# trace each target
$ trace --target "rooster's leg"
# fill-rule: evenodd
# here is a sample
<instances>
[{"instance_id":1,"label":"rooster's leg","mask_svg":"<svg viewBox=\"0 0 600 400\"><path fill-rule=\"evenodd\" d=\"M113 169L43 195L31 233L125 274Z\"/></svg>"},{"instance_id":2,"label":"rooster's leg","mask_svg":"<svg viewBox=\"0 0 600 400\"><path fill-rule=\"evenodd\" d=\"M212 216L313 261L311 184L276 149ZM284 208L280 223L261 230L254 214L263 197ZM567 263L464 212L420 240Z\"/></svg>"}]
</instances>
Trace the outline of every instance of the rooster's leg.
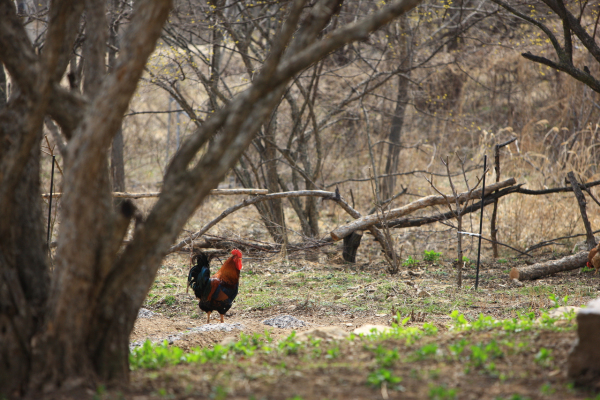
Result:
<instances>
[{"instance_id":1,"label":"rooster's leg","mask_svg":"<svg viewBox=\"0 0 600 400\"><path fill-rule=\"evenodd\" d=\"M224 315L222 314L220 314L220 317L221 323L224 323Z\"/></svg>"},{"instance_id":2,"label":"rooster's leg","mask_svg":"<svg viewBox=\"0 0 600 400\"><path fill-rule=\"evenodd\" d=\"M594 273L594 275L598 274L599 269L597 267Z\"/></svg>"},{"instance_id":3,"label":"rooster's leg","mask_svg":"<svg viewBox=\"0 0 600 400\"><path fill-rule=\"evenodd\" d=\"M211 312L207 312L207 324L211 323L210 322L210 318Z\"/></svg>"}]
</instances>

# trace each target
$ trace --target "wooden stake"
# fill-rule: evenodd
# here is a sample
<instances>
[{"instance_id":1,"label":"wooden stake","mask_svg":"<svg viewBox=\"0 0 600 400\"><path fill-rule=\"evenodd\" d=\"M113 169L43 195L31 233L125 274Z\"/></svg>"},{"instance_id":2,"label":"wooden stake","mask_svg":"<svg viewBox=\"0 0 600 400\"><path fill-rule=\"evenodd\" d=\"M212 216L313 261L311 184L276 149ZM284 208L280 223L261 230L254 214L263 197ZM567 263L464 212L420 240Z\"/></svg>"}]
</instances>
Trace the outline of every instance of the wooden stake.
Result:
<instances>
[{"instance_id":1,"label":"wooden stake","mask_svg":"<svg viewBox=\"0 0 600 400\"><path fill-rule=\"evenodd\" d=\"M491 234L493 255L494 259L498 258L497 235L498 230L496 224L498 204L498 199L494 199L494 205L491 220L491 224L490 228ZM500 178L500 148L504 147L517 140L517 138L515 137L501 144L496 144L494 147L494 158L495 168L496 182L499 182Z\"/></svg>"},{"instance_id":2,"label":"wooden stake","mask_svg":"<svg viewBox=\"0 0 600 400\"><path fill-rule=\"evenodd\" d=\"M485 182L487 163L487 155L484 155L484 159L482 184L481 207L480 218L479 231L478 246L478 250L476 270L476 276L475 289L478 289L479 276L480 258L481 249L482 231L483 216L484 208L485 186Z\"/></svg>"}]
</instances>

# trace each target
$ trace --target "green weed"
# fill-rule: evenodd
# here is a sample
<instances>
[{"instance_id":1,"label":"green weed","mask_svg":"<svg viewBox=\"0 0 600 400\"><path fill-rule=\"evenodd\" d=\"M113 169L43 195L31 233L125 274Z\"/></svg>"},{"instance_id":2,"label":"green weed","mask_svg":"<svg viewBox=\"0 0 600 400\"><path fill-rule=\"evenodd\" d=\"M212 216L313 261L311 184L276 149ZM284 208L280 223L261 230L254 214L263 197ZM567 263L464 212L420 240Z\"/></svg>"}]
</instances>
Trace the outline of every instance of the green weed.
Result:
<instances>
[{"instance_id":1,"label":"green weed","mask_svg":"<svg viewBox=\"0 0 600 400\"><path fill-rule=\"evenodd\" d=\"M435 386L430 388L429 393L429 400L452 400L457 398L457 392L458 392L456 388L449 389L444 385L439 386Z\"/></svg>"},{"instance_id":2,"label":"green weed","mask_svg":"<svg viewBox=\"0 0 600 400\"><path fill-rule=\"evenodd\" d=\"M369 374L367 378L367 383L371 386L378 388L385 382L390 385L395 385L401 382L402 378L393 375L392 372L385 368L381 368Z\"/></svg>"},{"instance_id":3,"label":"green weed","mask_svg":"<svg viewBox=\"0 0 600 400\"><path fill-rule=\"evenodd\" d=\"M413 258L414 257L410 256L402 263L402 266L409 267L409 268L414 267L418 265L418 260Z\"/></svg>"},{"instance_id":4,"label":"green weed","mask_svg":"<svg viewBox=\"0 0 600 400\"><path fill-rule=\"evenodd\" d=\"M423 260L425 261L432 262L436 262L441 258L442 254L442 253L431 250L425 250L424 253Z\"/></svg>"},{"instance_id":5,"label":"green weed","mask_svg":"<svg viewBox=\"0 0 600 400\"><path fill-rule=\"evenodd\" d=\"M549 366L551 362L553 359L552 355L551 357L552 350L542 347L534 357L534 361L539 365L545 367Z\"/></svg>"}]
</instances>

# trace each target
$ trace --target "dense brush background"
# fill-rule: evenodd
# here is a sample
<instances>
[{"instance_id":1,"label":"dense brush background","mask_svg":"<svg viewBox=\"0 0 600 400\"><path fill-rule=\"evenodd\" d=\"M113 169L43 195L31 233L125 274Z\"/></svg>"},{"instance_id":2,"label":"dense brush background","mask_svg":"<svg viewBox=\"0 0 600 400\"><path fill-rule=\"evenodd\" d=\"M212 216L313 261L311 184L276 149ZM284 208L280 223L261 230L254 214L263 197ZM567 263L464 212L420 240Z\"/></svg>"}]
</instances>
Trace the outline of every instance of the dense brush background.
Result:
<instances>
[{"instance_id":1,"label":"dense brush background","mask_svg":"<svg viewBox=\"0 0 600 400\"><path fill-rule=\"evenodd\" d=\"M323 169L316 183L319 189L334 191L337 185L343 197L364 214L375 204L374 186L369 178L384 171L392 116L396 107L398 76L392 72L402 64L415 68L402 76L409 79L400 155L396 193L407 187L407 192L392 202L392 209L435 192L425 178L431 173L446 174L439 157L449 157L451 172L462 172L457 155L464 159L469 185L473 186L482 173L483 156L487 154L489 167L493 161L493 146L515 137L519 140L501 150L501 179L513 177L527 188L538 189L565 186L565 175L572 170L583 183L599 179L597 140L600 117L599 95L567 75L524 59L520 53L528 52L554 58L552 47L540 31L501 12L488 2L427 0L406 18L379 32L366 41L345 47L303 74L298 80L306 87L316 75L319 80L312 107L317 120L324 118L361 82L370 79L373 90L343 107L319 129L323 154ZM182 142L196 127L186 113L167 113L180 107L159 83L176 84L203 119L210 111L207 94L193 72L183 49L161 40L124 123L126 190L130 192L159 191L166 166L177 148L177 133ZM584 233L579 210L572 192L542 196L511 195L500 199L498 240L522 250L547 239ZM456 233L441 223L422 227L391 230L396 247L403 246L402 257L422 255L424 249L450 253L456 246ZM271 241L256 209L249 207L229 217L209 232L217 235ZM168 27L197 28L196 48L210 56L211 19L202 18L205 8L178 3ZM220 87L232 95L245 89L249 81L243 62L236 52L224 50ZM235 197L210 197L189 221L184 236L199 229L226 208L242 200ZM318 202L320 237L327 236L331 229L351 219L331 202ZM283 100L277 112L275 140L284 148L294 124L289 105ZM378 5L347 1L338 18L338 24L351 22L356 16L372 11ZM303 241L298 219L288 201L283 202L290 242ZM364 239L358 260L380 258L380 247L370 239ZM594 76L600 76L600 69L589 55L575 51L575 65L587 65ZM291 181L291 167L278 153L277 170L284 182ZM599 227L598 205L589 201L588 212L593 229ZM566 251L583 238L574 238L543 250ZM446 177L433 175L434 184L444 193L451 193ZM465 231L477 231L479 212L466 217ZM490 237L491 205L484 212L484 236ZM600 5L591 5L584 16L593 25ZM198 53L191 58L198 60L196 67L210 76L209 67ZM531 2L517 4L523 9L544 13L542 7ZM50 158L43 170L43 187L49 188ZM461 173L453 178L459 192L467 189ZM467 239L467 257L475 258L475 240ZM233 173L220 187L240 187ZM148 211L153 199L135 200L142 211ZM316 157L315 141L308 141L307 156ZM369 151L369 134L377 172L372 171ZM463 13L451 27L445 25L453 13ZM325 247L322 254L340 254L339 248ZM232 48L232 38L223 30L225 47ZM260 164L252 147L245 156ZM561 31L560 21L545 21L551 27ZM61 191L61 177L56 171L56 191ZM310 131L312 123L305 112L303 120ZM491 255L491 245L484 243L484 255ZM290 95L300 96L298 88L292 84ZM487 183L495 181L493 170L487 174ZM502 256L517 254L501 247ZM253 54L258 60L263 57L258 49ZM408 43L409 50L402 50L402 43ZM54 220L54 233L61 221ZM421 215L431 214L435 210L427 209Z\"/></svg>"}]
</instances>

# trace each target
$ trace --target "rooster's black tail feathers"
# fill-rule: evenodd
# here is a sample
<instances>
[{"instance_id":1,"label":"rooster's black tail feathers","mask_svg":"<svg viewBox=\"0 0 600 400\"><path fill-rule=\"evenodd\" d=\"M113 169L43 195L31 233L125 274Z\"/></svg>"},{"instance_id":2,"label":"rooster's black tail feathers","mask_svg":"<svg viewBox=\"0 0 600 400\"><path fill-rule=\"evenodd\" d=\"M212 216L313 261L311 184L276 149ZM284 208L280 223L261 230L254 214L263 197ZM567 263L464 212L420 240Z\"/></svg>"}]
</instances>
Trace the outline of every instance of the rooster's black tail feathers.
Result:
<instances>
[{"instance_id":1,"label":"rooster's black tail feathers","mask_svg":"<svg viewBox=\"0 0 600 400\"><path fill-rule=\"evenodd\" d=\"M192 257L192 261L195 265L190 269L188 276L188 286L192 287L197 298L201 298L202 292L203 294L205 288L209 287L208 283L210 278L210 272L209 259L204 253L200 252Z\"/></svg>"}]
</instances>

